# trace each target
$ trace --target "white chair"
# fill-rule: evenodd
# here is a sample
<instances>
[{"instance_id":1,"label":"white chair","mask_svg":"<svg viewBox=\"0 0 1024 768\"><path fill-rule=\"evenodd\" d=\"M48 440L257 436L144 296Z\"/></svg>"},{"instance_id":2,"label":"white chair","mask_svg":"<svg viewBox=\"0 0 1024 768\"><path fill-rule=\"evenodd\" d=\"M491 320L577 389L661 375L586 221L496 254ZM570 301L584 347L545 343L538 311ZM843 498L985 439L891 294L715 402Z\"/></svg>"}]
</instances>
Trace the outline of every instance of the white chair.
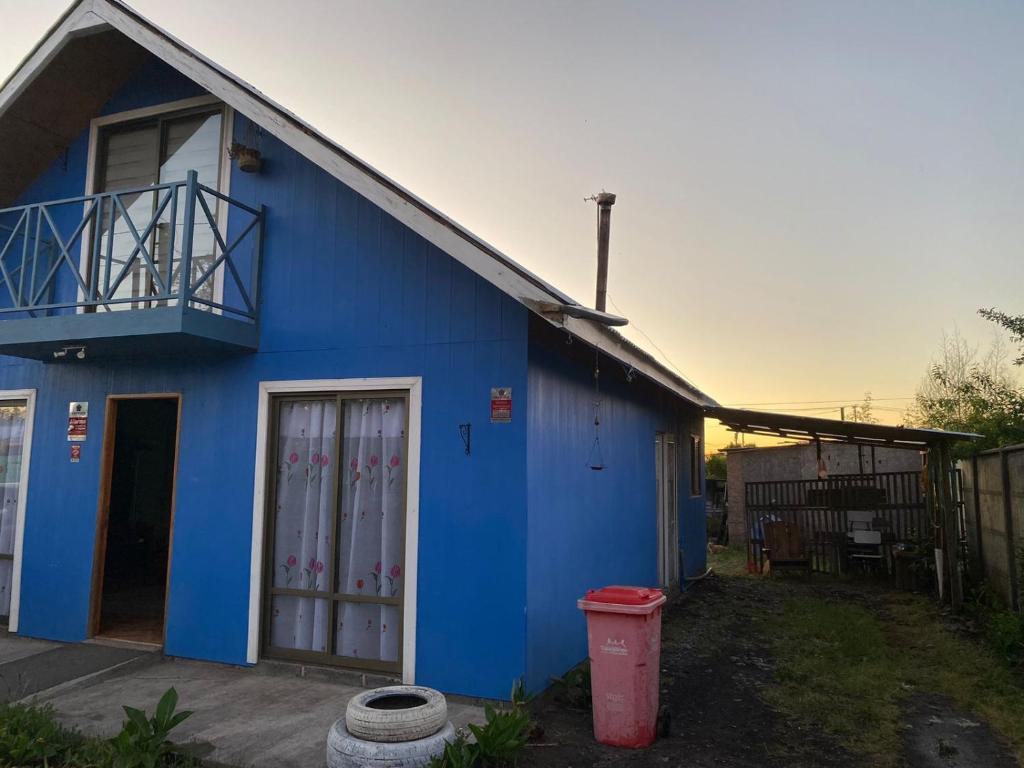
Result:
<instances>
[{"instance_id":1,"label":"white chair","mask_svg":"<svg viewBox=\"0 0 1024 768\"><path fill-rule=\"evenodd\" d=\"M862 564L865 570L874 568L880 565L883 559L882 552L882 532L873 530L853 530L853 543L850 548L849 555L850 560Z\"/></svg>"}]
</instances>

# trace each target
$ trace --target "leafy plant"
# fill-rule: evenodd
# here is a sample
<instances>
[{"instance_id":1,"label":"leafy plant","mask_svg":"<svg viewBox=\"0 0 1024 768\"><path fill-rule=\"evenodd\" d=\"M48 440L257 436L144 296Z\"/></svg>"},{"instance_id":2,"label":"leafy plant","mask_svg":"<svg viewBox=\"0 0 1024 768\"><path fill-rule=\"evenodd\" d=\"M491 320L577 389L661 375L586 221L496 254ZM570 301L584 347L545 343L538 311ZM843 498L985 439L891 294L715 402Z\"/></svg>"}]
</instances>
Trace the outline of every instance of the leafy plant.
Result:
<instances>
[{"instance_id":1,"label":"leafy plant","mask_svg":"<svg viewBox=\"0 0 1024 768\"><path fill-rule=\"evenodd\" d=\"M1018 665L1024 662L1024 616L1007 610L1002 610L988 615L986 636L991 647L999 656L1012 666Z\"/></svg>"},{"instance_id":2,"label":"leafy plant","mask_svg":"<svg viewBox=\"0 0 1024 768\"><path fill-rule=\"evenodd\" d=\"M523 679L519 678L514 683L510 695L510 700L514 709L521 709L526 707L533 699L533 695L527 693Z\"/></svg>"},{"instance_id":3,"label":"leafy plant","mask_svg":"<svg viewBox=\"0 0 1024 768\"><path fill-rule=\"evenodd\" d=\"M120 733L110 741L113 753L113 768L156 768L167 763L175 753L175 748L168 738L171 731L191 715L192 711L175 712L179 696L173 687L165 692L158 703L153 717L148 719L144 711L127 706L123 707L127 717Z\"/></svg>"},{"instance_id":4,"label":"leafy plant","mask_svg":"<svg viewBox=\"0 0 1024 768\"><path fill-rule=\"evenodd\" d=\"M56 763L82 740L78 735L61 727L55 720L52 708L48 706L41 707L18 705L4 705L0 710L0 766L46 766Z\"/></svg>"},{"instance_id":5,"label":"leafy plant","mask_svg":"<svg viewBox=\"0 0 1024 768\"><path fill-rule=\"evenodd\" d=\"M470 724L467 726L475 738L480 760L484 766L497 768L516 765L519 755L526 744L532 721L528 712L520 708L499 712L489 705L485 705L485 726Z\"/></svg>"},{"instance_id":6,"label":"leafy plant","mask_svg":"<svg viewBox=\"0 0 1024 768\"><path fill-rule=\"evenodd\" d=\"M485 725L468 724L468 728L472 736L472 741L463 731L458 733L456 739L446 745L444 753L430 763L430 768L504 768L516 766L534 725L526 707L532 698L526 691L524 683L521 679L514 682L510 696L512 707L507 710L497 710L490 705L485 705Z\"/></svg>"},{"instance_id":7,"label":"leafy plant","mask_svg":"<svg viewBox=\"0 0 1024 768\"><path fill-rule=\"evenodd\" d=\"M479 753L477 746L469 741L465 733L460 730L457 735L455 740L446 744L443 754L431 761L430 768L474 768L478 765Z\"/></svg>"},{"instance_id":8,"label":"leafy plant","mask_svg":"<svg viewBox=\"0 0 1024 768\"><path fill-rule=\"evenodd\" d=\"M992 308L979 310L979 314L985 318L1001 326L1010 333L1013 339L1019 346L1020 356L1014 360L1014 365L1024 366L1024 315L1012 315Z\"/></svg>"},{"instance_id":9,"label":"leafy plant","mask_svg":"<svg viewBox=\"0 0 1024 768\"><path fill-rule=\"evenodd\" d=\"M571 708L576 709L591 709L591 676L589 663L584 663L571 670L562 677L551 678L555 689L554 694L556 699L561 701Z\"/></svg>"}]
</instances>

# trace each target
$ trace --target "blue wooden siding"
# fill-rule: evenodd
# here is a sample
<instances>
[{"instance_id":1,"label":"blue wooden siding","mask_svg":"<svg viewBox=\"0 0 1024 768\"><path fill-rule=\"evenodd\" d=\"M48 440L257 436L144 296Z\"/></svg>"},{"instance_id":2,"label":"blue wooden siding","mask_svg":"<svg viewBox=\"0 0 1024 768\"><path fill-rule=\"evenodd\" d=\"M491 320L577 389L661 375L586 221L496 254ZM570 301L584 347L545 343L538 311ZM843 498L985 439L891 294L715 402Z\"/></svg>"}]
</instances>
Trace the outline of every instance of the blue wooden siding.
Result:
<instances>
[{"instance_id":1,"label":"blue wooden siding","mask_svg":"<svg viewBox=\"0 0 1024 768\"><path fill-rule=\"evenodd\" d=\"M246 653L257 391L260 380L409 376L423 377L416 681L455 693L502 698L525 667L527 310L273 138L263 138L266 167L259 176L233 172L231 196L252 205L267 204L261 346L257 354L231 358L86 360L50 365L0 357L0 389L35 387L39 392L27 506L20 633L73 642L86 637L94 547L105 397L120 393L180 392L183 409L167 622L167 654L242 664ZM146 66L103 110L110 113L197 95L197 87L161 64ZM87 136L84 132L67 154L26 191L20 203L77 195L84 191ZM90 432L79 464L69 464L66 434L67 403L73 400L90 401ZM489 424L489 391L492 386L512 386L516 400L512 424ZM472 422L473 455L465 456L457 425ZM247 121L238 115L235 135L244 136Z\"/></svg>"},{"instance_id":2,"label":"blue wooden siding","mask_svg":"<svg viewBox=\"0 0 1024 768\"><path fill-rule=\"evenodd\" d=\"M99 117L204 95L206 91L159 60L152 60L139 69L102 109ZM85 189L85 175L90 131L85 127L60 158L18 197L13 206L75 198L93 192ZM55 223L64 238L68 238L81 220L83 212L81 206L66 206L53 212ZM54 301L74 302L77 295L77 285L70 271L63 268L56 277ZM0 296L3 305L10 305L10 296ZM79 252L77 244L70 250L76 259ZM60 310L56 314L72 313L76 310ZM136 222L141 227L144 223Z\"/></svg>"},{"instance_id":3,"label":"blue wooden siding","mask_svg":"<svg viewBox=\"0 0 1024 768\"><path fill-rule=\"evenodd\" d=\"M527 574L527 684L531 691L545 688L552 678L587 658L586 625L575 601L588 589L612 584L657 585L658 579L655 456L655 432L664 431L687 437L691 429L701 430L702 418L694 409L683 409L638 383L627 384L620 365L602 362L600 435L605 469L597 472L587 467L594 436L594 390L592 366L571 362L549 346L531 341L529 352L529 399L527 458L528 495ZM691 499L686 444L682 441L679 455L680 531L687 576L703 568L706 539L702 498Z\"/></svg>"},{"instance_id":4,"label":"blue wooden siding","mask_svg":"<svg viewBox=\"0 0 1024 768\"><path fill-rule=\"evenodd\" d=\"M109 394L177 392L182 394L181 444L167 620L167 654L241 664L246 658L257 388L260 380L414 376L423 377L416 681L455 693L504 698L513 680L526 674L534 691L586 656L584 625L574 602L586 588L616 581L647 584L657 581L653 432L679 428L681 531L687 576L704 570L703 498L690 499L685 438L703 422L662 395L651 399L623 381L617 366L607 366L602 430L607 470L598 474L585 467L592 438L592 381L589 369L567 362L558 352L529 341L527 310L278 141L264 135L262 174L232 173L231 197L267 209L260 350L256 355L194 359L143 358L44 364L0 357L0 389L34 387L39 391L28 501L20 631L29 635L77 642L87 635L105 399ZM155 61L140 70L103 110L105 115L202 94L198 86ZM66 153L23 194L18 204L82 195L89 133L85 130ZM65 432L68 401L90 401L90 432L79 464L69 464ZM489 390L496 385L514 388L513 423L493 426L489 420ZM472 422L472 454L466 457L457 426ZM236 115L235 137L246 141L252 133L245 116ZM68 280L58 290L73 297L74 285Z\"/></svg>"}]
</instances>

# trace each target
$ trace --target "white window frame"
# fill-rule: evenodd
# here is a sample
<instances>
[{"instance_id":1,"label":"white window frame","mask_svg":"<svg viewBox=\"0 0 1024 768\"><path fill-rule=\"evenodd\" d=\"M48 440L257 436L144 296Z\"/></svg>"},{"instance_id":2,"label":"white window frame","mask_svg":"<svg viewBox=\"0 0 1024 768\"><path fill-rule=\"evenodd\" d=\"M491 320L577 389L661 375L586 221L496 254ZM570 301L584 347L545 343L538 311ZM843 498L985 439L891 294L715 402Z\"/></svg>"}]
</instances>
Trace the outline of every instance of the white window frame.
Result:
<instances>
[{"instance_id":1,"label":"white window frame","mask_svg":"<svg viewBox=\"0 0 1024 768\"><path fill-rule=\"evenodd\" d=\"M96 195L97 168L100 134L105 127L171 113L209 106L223 106L219 193L229 197L230 193L232 164L227 152L233 139L235 111L214 95L204 95L98 117L90 122L85 184L82 196ZM92 239L90 232L86 231L81 235L79 272L84 276L89 268L89 252ZM221 236L226 243L229 205L219 206L217 226ZM214 301L222 304L224 271L220 268L214 276ZM78 286L78 302L84 301L85 297L83 290ZM77 313L83 313L86 309L80 306ZM221 310L210 310L217 313Z\"/></svg>"},{"instance_id":2,"label":"white window frame","mask_svg":"<svg viewBox=\"0 0 1024 768\"><path fill-rule=\"evenodd\" d=\"M404 684L415 684L418 544L418 527L422 394L422 377L396 377L274 381L260 381L259 386L254 481L247 657L247 663L256 664L259 659L263 588L263 572L266 517L267 461L271 396L280 394L339 392L407 391L409 406L408 420L407 493L405 523L405 591L403 597L403 658L402 680Z\"/></svg>"},{"instance_id":3,"label":"white window frame","mask_svg":"<svg viewBox=\"0 0 1024 768\"><path fill-rule=\"evenodd\" d=\"M19 495L16 511L16 528L13 555L11 597L10 607L8 615L8 633L15 634L19 627L21 579L25 523L28 495L28 485L30 461L32 453L32 442L36 395L36 389L21 389L19 390L0 390L0 401L21 400L26 402L26 417L25 429L22 440L22 455L19 480Z\"/></svg>"},{"instance_id":4,"label":"white window frame","mask_svg":"<svg viewBox=\"0 0 1024 768\"><path fill-rule=\"evenodd\" d=\"M695 433L690 433L689 446L689 468L688 475L689 485L688 494L691 499L703 497L705 490L701 470L703 462L703 435Z\"/></svg>"}]
</instances>

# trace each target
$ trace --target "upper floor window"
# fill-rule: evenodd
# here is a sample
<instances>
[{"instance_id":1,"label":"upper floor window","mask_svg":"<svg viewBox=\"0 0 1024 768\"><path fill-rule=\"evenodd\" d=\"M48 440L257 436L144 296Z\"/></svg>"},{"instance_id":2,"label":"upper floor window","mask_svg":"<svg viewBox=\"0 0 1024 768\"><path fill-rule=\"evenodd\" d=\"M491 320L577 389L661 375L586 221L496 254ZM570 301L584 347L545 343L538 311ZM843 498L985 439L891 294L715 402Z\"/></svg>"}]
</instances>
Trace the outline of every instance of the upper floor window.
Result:
<instances>
[{"instance_id":1,"label":"upper floor window","mask_svg":"<svg viewBox=\"0 0 1024 768\"><path fill-rule=\"evenodd\" d=\"M156 114L102 126L98 132L95 152L93 193L131 192L118 197L122 211L112 198L105 198L99 218L99 247L95 252L98 269L95 273L100 285L117 286L112 299L139 299L155 294L153 277L138 257L137 236L142 235L146 249L160 274L175 291L179 284L185 214L184 206L169 206L159 211L165 185L185 181L188 171L197 171L199 184L224 191L225 115L223 105L209 105L186 110ZM192 232L192 278L213 264L216 242L210 222L197 216ZM197 292L197 298L216 300L219 280L207 280ZM107 306L111 309L128 309L152 303L131 301ZM221 211L214 211L220 225ZM130 274L120 275L127 268Z\"/></svg>"}]
</instances>

